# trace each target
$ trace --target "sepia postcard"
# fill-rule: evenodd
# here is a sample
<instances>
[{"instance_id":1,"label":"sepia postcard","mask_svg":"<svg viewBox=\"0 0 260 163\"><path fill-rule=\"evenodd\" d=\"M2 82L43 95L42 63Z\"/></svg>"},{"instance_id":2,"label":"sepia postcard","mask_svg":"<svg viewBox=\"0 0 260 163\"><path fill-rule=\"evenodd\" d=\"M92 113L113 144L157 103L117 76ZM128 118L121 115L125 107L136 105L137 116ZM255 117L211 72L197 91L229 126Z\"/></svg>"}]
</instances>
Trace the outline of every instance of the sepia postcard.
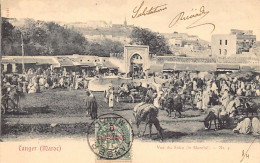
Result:
<instances>
[{"instance_id":1,"label":"sepia postcard","mask_svg":"<svg viewBox=\"0 0 260 163\"><path fill-rule=\"evenodd\" d=\"M169 163L176 162L185 163L192 162L207 163L211 162L244 163L260 163L260 9L260 0L54 0L1 0L0 11L0 55L1 67L0 76L1 100L0 121L0 163L70 162L83 163L125 163L156 162Z\"/></svg>"}]
</instances>

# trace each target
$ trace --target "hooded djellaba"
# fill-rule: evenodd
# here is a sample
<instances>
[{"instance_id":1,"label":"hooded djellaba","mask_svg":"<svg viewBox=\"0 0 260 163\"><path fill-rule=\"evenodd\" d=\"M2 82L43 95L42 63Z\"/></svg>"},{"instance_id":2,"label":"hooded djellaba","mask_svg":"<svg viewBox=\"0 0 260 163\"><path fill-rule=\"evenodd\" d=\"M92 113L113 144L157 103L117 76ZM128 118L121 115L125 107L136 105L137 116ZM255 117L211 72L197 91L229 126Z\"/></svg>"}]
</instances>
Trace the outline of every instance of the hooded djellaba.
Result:
<instances>
[{"instance_id":1,"label":"hooded djellaba","mask_svg":"<svg viewBox=\"0 0 260 163\"><path fill-rule=\"evenodd\" d=\"M96 119L97 117L97 103L94 95L89 91L87 91L86 94L86 100L85 98L86 104L87 114L89 114L91 118L92 119Z\"/></svg>"}]
</instances>

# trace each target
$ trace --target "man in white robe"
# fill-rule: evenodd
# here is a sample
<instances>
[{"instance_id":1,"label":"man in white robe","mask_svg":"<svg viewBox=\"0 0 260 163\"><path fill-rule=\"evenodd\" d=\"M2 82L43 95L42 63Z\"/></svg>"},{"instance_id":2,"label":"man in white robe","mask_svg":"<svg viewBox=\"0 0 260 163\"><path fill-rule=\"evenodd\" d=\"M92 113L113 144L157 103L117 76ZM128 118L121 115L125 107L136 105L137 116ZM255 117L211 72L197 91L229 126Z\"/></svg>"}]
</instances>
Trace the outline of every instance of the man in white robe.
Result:
<instances>
[{"instance_id":1,"label":"man in white robe","mask_svg":"<svg viewBox=\"0 0 260 163\"><path fill-rule=\"evenodd\" d=\"M222 98L222 105L226 107L227 107L227 105L230 99L229 98L228 90L225 90L223 95Z\"/></svg>"},{"instance_id":2,"label":"man in white robe","mask_svg":"<svg viewBox=\"0 0 260 163\"><path fill-rule=\"evenodd\" d=\"M238 123L236 128L232 130L235 132L237 132L243 134L249 134L251 131L251 122L249 118L245 118L245 119L241 121Z\"/></svg>"},{"instance_id":3,"label":"man in white robe","mask_svg":"<svg viewBox=\"0 0 260 163\"><path fill-rule=\"evenodd\" d=\"M202 105L202 109L205 110L208 108L208 105L210 101L210 93L209 89L207 89L203 91L203 95L201 96L203 96Z\"/></svg>"},{"instance_id":4,"label":"man in white robe","mask_svg":"<svg viewBox=\"0 0 260 163\"><path fill-rule=\"evenodd\" d=\"M255 116L252 120L252 131L253 135L260 135L260 122L258 118L256 117Z\"/></svg>"}]
</instances>

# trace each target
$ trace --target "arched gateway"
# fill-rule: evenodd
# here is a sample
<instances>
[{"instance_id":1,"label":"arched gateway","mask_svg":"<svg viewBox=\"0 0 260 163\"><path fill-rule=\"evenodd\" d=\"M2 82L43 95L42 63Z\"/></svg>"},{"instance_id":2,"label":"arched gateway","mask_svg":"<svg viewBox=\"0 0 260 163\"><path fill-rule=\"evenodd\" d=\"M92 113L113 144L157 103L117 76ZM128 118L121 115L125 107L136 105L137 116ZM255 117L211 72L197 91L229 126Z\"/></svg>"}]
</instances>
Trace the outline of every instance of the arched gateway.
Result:
<instances>
[{"instance_id":1,"label":"arched gateway","mask_svg":"<svg viewBox=\"0 0 260 163\"><path fill-rule=\"evenodd\" d=\"M126 73L133 72L138 72L147 70L150 67L149 46L141 45L125 45L124 48L124 61L125 69Z\"/></svg>"},{"instance_id":2,"label":"arched gateway","mask_svg":"<svg viewBox=\"0 0 260 163\"><path fill-rule=\"evenodd\" d=\"M136 73L134 72L139 72L143 71L143 60L142 56L137 53L133 55L132 56L130 59L130 72Z\"/></svg>"}]
</instances>

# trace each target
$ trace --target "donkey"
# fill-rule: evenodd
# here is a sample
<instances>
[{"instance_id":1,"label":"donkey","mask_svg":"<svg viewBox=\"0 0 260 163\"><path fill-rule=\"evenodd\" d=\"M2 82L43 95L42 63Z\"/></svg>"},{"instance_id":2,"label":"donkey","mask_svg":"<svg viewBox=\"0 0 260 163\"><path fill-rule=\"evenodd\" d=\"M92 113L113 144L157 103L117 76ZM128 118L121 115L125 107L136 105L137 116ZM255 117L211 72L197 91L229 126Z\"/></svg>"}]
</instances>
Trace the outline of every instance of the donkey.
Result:
<instances>
[{"instance_id":1,"label":"donkey","mask_svg":"<svg viewBox=\"0 0 260 163\"><path fill-rule=\"evenodd\" d=\"M165 108L166 108L167 114L168 112L167 116L171 117L171 112L175 111L175 113L174 117L176 117L176 112L180 113L179 114L179 119L181 116L181 112L183 109L183 104L179 101L182 100L178 98L174 98L168 97L170 98L166 98L168 99L164 102L162 107Z\"/></svg>"},{"instance_id":2,"label":"donkey","mask_svg":"<svg viewBox=\"0 0 260 163\"><path fill-rule=\"evenodd\" d=\"M228 114L223 105L217 105L213 107L212 107L209 112L205 119L204 120L204 125L206 130L210 129L211 128L211 124L213 120L214 121L215 129L216 130L220 128L220 129L224 127L224 124L226 124L226 127L229 128L230 126L230 122ZM218 126L217 124L218 121Z\"/></svg>"},{"instance_id":3,"label":"donkey","mask_svg":"<svg viewBox=\"0 0 260 163\"><path fill-rule=\"evenodd\" d=\"M149 136L151 137L152 130L152 126L153 124L156 128L156 130L157 130L161 140L163 140L162 129L159 122L158 117L157 119L158 113L158 108L156 108L153 104L141 103L135 106L133 111L133 115L135 119L138 131L138 136L140 136L140 129L139 127L141 122L145 122L145 128L142 136L144 136L146 129L146 128L149 123L150 134Z\"/></svg>"},{"instance_id":4,"label":"donkey","mask_svg":"<svg viewBox=\"0 0 260 163\"><path fill-rule=\"evenodd\" d=\"M245 102L244 105L244 110L245 108L244 113L245 111L247 118L248 116L248 114L251 113L253 117L254 112L257 116L258 114L258 109L260 106L260 104L258 104L254 102Z\"/></svg>"},{"instance_id":5,"label":"donkey","mask_svg":"<svg viewBox=\"0 0 260 163\"><path fill-rule=\"evenodd\" d=\"M216 115L215 115L213 111L210 111L209 113L204 120L204 125L206 130L209 130L211 127L212 120L213 122L214 120L215 130L217 130L217 126L216 121L218 119Z\"/></svg>"}]
</instances>

